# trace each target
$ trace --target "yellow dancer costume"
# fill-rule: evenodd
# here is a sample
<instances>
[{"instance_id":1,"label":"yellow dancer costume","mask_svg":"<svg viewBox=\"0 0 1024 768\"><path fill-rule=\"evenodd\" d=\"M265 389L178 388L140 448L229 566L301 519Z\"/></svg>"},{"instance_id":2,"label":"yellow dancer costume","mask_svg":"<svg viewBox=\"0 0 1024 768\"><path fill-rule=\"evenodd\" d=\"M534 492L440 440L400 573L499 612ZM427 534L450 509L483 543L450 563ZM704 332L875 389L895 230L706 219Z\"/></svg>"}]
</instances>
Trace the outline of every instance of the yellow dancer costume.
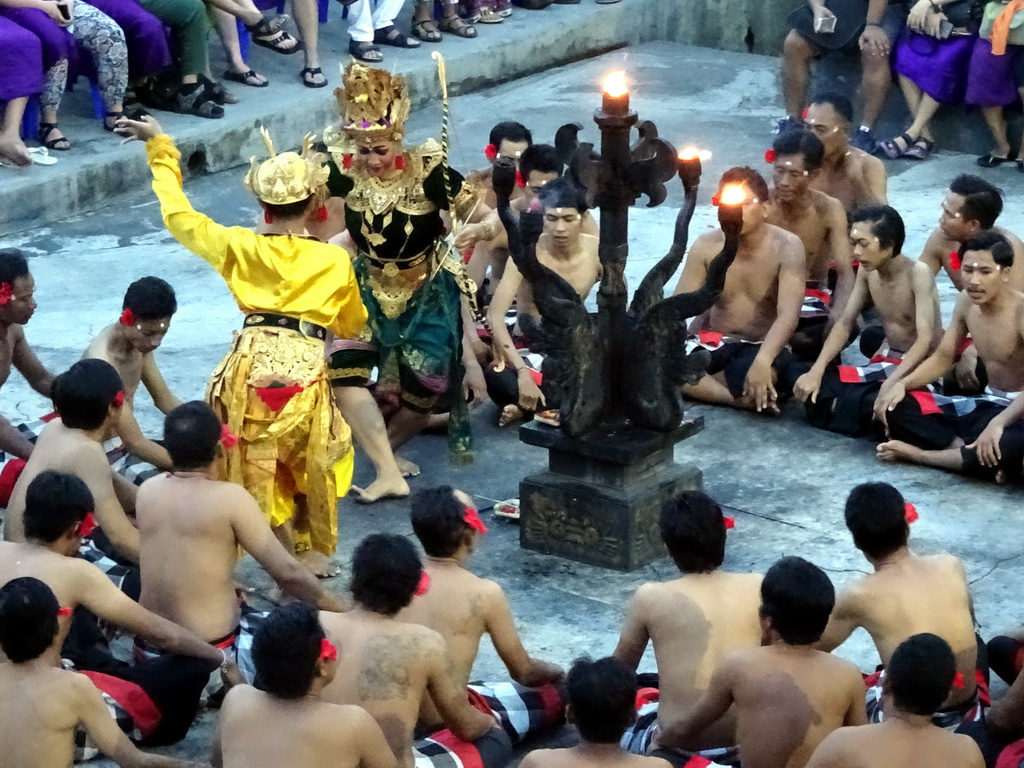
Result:
<instances>
[{"instance_id":1,"label":"yellow dancer costume","mask_svg":"<svg viewBox=\"0 0 1024 768\"><path fill-rule=\"evenodd\" d=\"M207 400L240 441L227 452L229 479L243 485L255 498L274 528L293 518L296 494L305 494L309 512L309 531L295 530L296 552L313 548L327 556L334 552L337 539L336 499L347 492L351 479L353 459L350 430L335 406L325 372L324 343L328 329L340 338L356 337L368 320L349 257L337 247L295 235L259 234L242 227L224 227L193 209L181 188L179 154L170 136L160 135L147 142L146 149L166 227L181 244L207 261L222 276L246 317L231 350L214 371L207 390ZM261 201L278 206L326 196L324 156L308 152L312 137L306 137L301 155L290 151L276 156L268 135L263 133L271 158L260 165L253 157L245 184Z\"/></svg>"}]
</instances>

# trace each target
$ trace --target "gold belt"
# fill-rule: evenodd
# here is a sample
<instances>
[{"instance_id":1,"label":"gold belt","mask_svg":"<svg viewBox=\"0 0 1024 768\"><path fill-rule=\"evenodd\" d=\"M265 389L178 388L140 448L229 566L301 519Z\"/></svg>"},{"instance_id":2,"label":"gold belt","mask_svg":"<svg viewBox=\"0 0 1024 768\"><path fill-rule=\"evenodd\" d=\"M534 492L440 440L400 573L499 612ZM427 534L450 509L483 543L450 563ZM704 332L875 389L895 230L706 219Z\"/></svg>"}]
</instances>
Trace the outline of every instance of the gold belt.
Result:
<instances>
[{"instance_id":1,"label":"gold belt","mask_svg":"<svg viewBox=\"0 0 1024 768\"><path fill-rule=\"evenodd\" d=\"M413 266L400 268L396 262L387 262L381 267L375 265L371 260L367 259L368 279L372 294L377 301L384 315L389 319L396 319L405 312L408 302L415 292L425 283L432 273L434 260L428 257L435 253L432 249L422 254L422 258L412 260Z\"/></svg>"}]
</instances>

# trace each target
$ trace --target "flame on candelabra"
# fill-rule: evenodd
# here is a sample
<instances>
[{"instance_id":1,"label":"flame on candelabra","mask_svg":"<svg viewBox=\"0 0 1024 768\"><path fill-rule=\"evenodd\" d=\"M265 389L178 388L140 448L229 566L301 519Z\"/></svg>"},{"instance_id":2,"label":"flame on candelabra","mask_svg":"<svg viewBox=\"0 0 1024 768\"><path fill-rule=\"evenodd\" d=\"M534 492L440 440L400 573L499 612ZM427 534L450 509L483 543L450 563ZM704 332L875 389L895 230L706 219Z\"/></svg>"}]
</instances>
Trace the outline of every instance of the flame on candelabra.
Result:
<instances>
[{"instance_id":1,"label":"flame on candelabra","mask_svg":"<svg viewBox=\"0 0 1024 768\"><path fill-rule=\"evenodd\" d=\"M605 77L602 86L604 93L612 97L618 98L627 94L628 88L624 70L619 70L610 73Z\"/></svg>"},{"instance_id":2,"label":"flame on candelabra","mask_svg":"<svg viewBox=\"0 0 1024 768\"><path fill-rule=\"evenodd\" d=\"M720 205L736 206L741 205L747 201L747 194L742 183L735 183L725 185L718 196L718 200Z\"/></svg>"},{"instance_id":3,"label":"flame on candelabra","mask_svg":"<svg viewBox=\"0 0 1024 768\"><path fill-rule=\"evenodd\" d=\"M678 156L679 160L687 160L700 159L701 162L706 162L710 160L712 156L711 152L707 150L703 150L691 145L686 147L679 151Z\"/></svg>"}]
</instances>

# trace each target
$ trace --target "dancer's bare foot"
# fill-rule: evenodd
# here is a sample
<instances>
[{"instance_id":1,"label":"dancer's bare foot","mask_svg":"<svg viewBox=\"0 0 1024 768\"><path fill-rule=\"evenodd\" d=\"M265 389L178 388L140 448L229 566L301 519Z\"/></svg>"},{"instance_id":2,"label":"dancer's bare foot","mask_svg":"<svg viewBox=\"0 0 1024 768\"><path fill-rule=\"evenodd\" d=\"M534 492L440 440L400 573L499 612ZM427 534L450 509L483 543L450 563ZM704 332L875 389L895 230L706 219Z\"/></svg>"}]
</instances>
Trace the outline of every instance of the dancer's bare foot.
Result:
<instances>
[{"instance_id":1,"label":"dancer's bare foot","mask_svg":"<svg viewBox=\"0 0 1024 768\"><path fill-rule=\"evenodd\" d=\"M420 476L420 468L412 462L395 455L395 459L402 476L403 478L412 477Z\"/></svg>"},{"instance_id":2,"label":"dancer's bare foot","mask_svg":"<svg viewBox=\"0 0 1024 768\"><path fill-rule=\"evenodd\" d=\"M26 146L17 133L13 133L0 133L0 158L18 166L30 166L32 162Z\"/></svg>"},{"instance_id":3,"label":"dancer's bare foot","mask_svg":"<svg viewBox=\"0 0 1024 768\"><path fill-rule=\"evenodd\" d=\"M311 549L304 552L296 554L296 559L305 566L319 579L326 579L336 577L340 572L340 568L334 565L329 558L315 550Z\"/></svg>"},{"instance_id":4,"label":"dancer's bare foot","mask_svg":"<svg viewBox=\"0 0 1024 768\"><path fill-rule=\"evenodd\" d=\"M402 498L408 496L410 492L409 485L401 475L396 477L379 477L364 489L354 485L350 487L357 502L368 504L379 500L393 498Z\"/></svg>"},{"instance_id":5,"label":"dancer's bare foot","mask_svg":"<svg viewBox=\"0 0 1024 768\"><path fill-rule=\"evenodd\" d=\"M876 448L877 458L883 461L891 462L906 461L920 463L921 457L923 450L906 442L898 440L890 440L880 444Z\"/></svg>"},{"instance_id":6,"label":"dancer's bare foot","mask_svg":"<svg viewBox=\"0 0 1024 768\"><path fill-rule=\"evenodd\" d=\"M524 412L515 404L511 404L504 407L500 415L498 423L499 427L505 427L512 423L523 419L525 416Z\"/></svg>"}]
</instances>

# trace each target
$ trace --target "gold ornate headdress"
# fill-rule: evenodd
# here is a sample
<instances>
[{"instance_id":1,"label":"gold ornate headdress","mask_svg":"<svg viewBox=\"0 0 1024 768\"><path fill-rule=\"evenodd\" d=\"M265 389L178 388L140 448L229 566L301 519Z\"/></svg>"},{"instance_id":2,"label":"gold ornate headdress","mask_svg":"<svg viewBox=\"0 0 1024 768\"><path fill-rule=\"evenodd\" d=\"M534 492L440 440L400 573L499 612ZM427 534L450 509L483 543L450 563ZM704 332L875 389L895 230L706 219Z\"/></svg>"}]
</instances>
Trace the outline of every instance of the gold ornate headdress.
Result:
<instances>
[{"instance_id":1,"label":"gold ornate headdress","mask_svg":"<svg viewBox=\"0 0 1024 768\"><path fill-rule=\"evenodd\" d=\"M399 73L393 75L385 70L364 66L352 60L342 71L343 88L336 89L335 93L341 117L341 130L350 140L363 139L374 141L401 141L404 135L404 124L408 116L411 104L405 77Z\"/></svg>"},{"instance_id":2,"label":"gold ornate headdress","mask_svg":"<svg viewBox=\"0 0 1024 768\"><path fill-rule=\"evenodd\" d=\"M266 161L258 162L255 156L250 159L250 168L245 177L245 186L263 202L274 205L281 205L298 202L313 196L321 203L326 197L326 184L329 174L326 155L310 151L315 137L310 133L304 137L301 153L290 152L276 153L270 136L265 127L260 128L261 135L270 155Z\"/></svg>"}]
</instances>

